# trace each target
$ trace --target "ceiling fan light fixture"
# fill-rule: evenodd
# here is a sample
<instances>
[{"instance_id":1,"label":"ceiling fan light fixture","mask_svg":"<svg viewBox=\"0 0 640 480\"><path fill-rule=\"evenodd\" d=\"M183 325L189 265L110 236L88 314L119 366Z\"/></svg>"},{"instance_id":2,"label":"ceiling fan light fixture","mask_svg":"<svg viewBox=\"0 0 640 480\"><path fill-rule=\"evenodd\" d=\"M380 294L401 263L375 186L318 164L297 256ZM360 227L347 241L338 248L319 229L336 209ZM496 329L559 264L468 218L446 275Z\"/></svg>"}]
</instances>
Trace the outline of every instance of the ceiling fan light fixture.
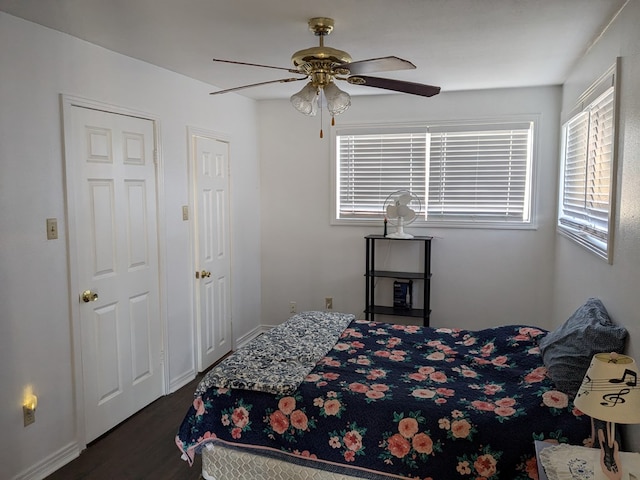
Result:
<instances>
[{"instance_id":1,"label":"ceiling fan light fixture","mask_svg":"<svg viewBox=\"0 0 640 480\"><path fill-rule=\"evenodd\" d=\"M291 96L290 99L291 104L302 114L310 116L315 116L317 112L318 100L318 96L319 92L317 87L311 82L309 82L297 93Z\"/></svg>"},{"instance_id":2,"label":"ceiling fan light fixture","mask_svg":"<svg viewBox=\"0 0 640 480\"><path fill-rule=\"evenodd\" d=\"M351 104L351 98L349 94L339 89L332 80L322 88L327 102L327 107L332 116L339 115L348 109Z\"/></svg>"}]
</instances>

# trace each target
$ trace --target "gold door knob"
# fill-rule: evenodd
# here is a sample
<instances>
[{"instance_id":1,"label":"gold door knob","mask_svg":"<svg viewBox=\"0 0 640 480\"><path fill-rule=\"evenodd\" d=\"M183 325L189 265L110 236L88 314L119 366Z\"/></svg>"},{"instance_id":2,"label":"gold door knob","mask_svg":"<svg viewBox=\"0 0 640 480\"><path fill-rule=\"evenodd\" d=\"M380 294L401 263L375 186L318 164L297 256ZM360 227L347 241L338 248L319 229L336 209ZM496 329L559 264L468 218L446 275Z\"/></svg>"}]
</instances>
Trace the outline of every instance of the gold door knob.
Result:
<instances>
[{"instance_id":1,"label":"gold door knob","mask_svg":"<svg viewBox=\"0 0 640 480\"><path fill-rule=\"evenodd\" d=\"M196 272L196 278L207 278L211 276L211 272L204 270L200 271L202 272Z\"/></svg>"},{"instance_id":2,"label":"gold door knob","mask_svg":"<svg viewBox=\"0 0 640 480\"><path fill-rule=\"evenodd\" d=\"M90 291L92 290L85 290L81 295L81 300L86 303L98 301L98 294L95 292Z\"/></svg>"}]
</instances>

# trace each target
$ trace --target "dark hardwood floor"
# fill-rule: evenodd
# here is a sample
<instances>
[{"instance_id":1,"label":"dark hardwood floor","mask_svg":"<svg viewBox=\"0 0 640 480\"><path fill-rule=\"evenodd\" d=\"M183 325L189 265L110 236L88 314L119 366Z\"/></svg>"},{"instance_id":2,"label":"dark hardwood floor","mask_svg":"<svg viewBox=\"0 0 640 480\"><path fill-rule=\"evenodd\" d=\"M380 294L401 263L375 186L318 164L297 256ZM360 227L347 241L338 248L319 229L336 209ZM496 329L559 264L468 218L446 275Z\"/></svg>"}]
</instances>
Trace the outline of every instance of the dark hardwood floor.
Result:
<instances>
[{"instance_id":1,"label":"dark hardwood floor","mask_svg":"<svg viewBox=\"0 0 640 480\"><path fill-rule=\"evenodd\" d=\"M198 454L192 467L182 460L174 439L178 429L193 399L193 394L202 375L179 390L157 400L103 436L93 442L73 461L46 478L46 480L65 480L80 479L103 480L139 480L144 479L167 480L183 480L200 479L201 459Z\"/></svg>"}]
</instances>

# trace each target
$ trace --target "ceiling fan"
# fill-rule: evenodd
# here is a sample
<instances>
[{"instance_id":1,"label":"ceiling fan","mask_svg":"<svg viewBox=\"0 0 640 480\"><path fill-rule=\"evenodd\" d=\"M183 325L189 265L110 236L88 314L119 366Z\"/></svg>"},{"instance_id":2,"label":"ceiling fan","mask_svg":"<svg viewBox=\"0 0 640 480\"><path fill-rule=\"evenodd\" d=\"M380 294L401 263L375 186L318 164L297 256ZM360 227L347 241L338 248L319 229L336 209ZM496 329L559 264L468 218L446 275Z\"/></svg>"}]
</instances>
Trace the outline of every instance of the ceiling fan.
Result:
<instances>
[{"instance_id":1,"label":"ceiling fan","mask_svg":"<svg viewBox=\"0 0 640 480\"><path fill-rule=\"evenodd\" d=\"M347 52L333 48L324 45L324 37L330 34L334 26L334 19L316 16L308 21L309 28L319 39L319 46L296 51L291 58L294 68L279 67L221 59L213 59L214 62L219 62L283 70L301 76L262 82L211 92L211 96L273 83L284 83L307 80L308 82L302 90L291 97L291 104L303 114L312 116L316 114L318 109L318 98L323 92L327 106L332 117L345 111L351 104L350 95L336 87L335 80L345 81L354 85L367 86L426 97L430 97L440 92L440 87L405 81L368 76L367 73L413 69L417 68L412 62L393 56L376 58L354 62Z\"/></svg>"}]
</instances>

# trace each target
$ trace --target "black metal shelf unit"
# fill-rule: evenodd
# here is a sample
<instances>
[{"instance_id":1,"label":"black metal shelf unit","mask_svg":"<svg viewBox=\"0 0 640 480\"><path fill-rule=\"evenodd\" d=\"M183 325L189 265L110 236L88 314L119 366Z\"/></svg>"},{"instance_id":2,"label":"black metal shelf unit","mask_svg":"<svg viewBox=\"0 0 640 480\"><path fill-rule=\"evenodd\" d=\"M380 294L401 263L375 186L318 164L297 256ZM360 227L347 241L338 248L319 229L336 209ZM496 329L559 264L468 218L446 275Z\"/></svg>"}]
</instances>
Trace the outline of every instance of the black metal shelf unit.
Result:
<instances>
[{"instance_id":1,"label":"black metal shelf unit","mask_svg":"<svg viewBox=\"0 0 640 480\"><path fill-rule=\"evenodd\" d=\"M366 243L366 257L365 318L371 321L375 320L375 315L383 315L422 318L423 326L429 326L430 310L431 251L431 243L432 237L424 236L416 236L406 239L389 238L382 235L366 235L365 239ZM424 262L421 272L393 271L375 269L376 242L380 241L401 242L422 242L424 251ZM413 308L409 309L375 304L376 278L393 278L401 280L414 280L422 282L423 296L423 308Z\"/></svg>"}]
</instances>

